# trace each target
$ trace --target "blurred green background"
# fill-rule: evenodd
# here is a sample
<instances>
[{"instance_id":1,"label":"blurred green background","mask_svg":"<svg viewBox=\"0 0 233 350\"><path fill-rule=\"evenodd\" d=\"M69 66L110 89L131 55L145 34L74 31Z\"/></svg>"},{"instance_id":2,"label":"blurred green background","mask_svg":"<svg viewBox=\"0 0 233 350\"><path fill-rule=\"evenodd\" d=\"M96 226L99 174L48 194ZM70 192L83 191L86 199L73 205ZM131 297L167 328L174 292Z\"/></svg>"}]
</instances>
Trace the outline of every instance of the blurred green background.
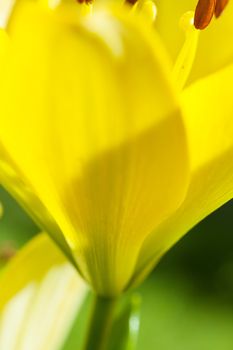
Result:
<instances>
[{"instance_id":1,"label":"blurred green background","mask_svg":"<svg viewBox=\"0 0 233 350\"><path fill-rule=\"evenodd\" d=\"M181 240L163 259L151 275L137 291L142 295L141 320L141 327L139 337L138 350L233 350L233 344L233 209L233 202L230 202L206 219ZM0 222L0 260L4 260L13 251L28 241L39 230L7 193L0 189L0 198L4 208L4 214ZM76 321L63 350L78 350L77 343L81 343L81 334L87 318L86 312L83 311Z\"/></svg>"}]
</instances>

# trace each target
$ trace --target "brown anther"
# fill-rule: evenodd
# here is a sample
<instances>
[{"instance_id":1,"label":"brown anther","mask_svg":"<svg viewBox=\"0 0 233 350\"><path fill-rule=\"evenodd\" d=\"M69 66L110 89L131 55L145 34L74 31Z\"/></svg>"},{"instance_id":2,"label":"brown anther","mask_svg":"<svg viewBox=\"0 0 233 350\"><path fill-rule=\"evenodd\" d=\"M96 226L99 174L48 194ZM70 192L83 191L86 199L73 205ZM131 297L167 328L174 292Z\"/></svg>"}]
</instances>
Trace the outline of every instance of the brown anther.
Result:
<instances>
[{"instance_id":1,"label":"brown anther","mask_svg":"<svg viewBox=\"0 0 233 350\"><path fill-rule=\"evenodd\" d=\"M214 14L217 0L199 0L196 8L194 20L194 24L197 29L202 29L206 28L209 24Z\"/></svg>"},{"instance_id":2,"label":"brown anther","mask_svg":"<svg viewBox=\"0 0 233 350\"><path fill-rule=\"evenodd\" d=\"M92 2L92 0L77 0L78 3L82 4L86 3L87 4L91 4Z\"/></svg>"},{"instance_id":3,"label":"brown anther","mask_svg":"<svg viewBox=\"0 0 233 350\"><path fill-rule=\"evenodd\" d=\"M196 8L194 20L194 24L197 29L204 29L208 26L214 14L217 19L219 17L225 8L229 0L199 0L197 5Z\"/></svg>"},{"instance_id":4,"label":"brown anther","mask_svg":"<svg viewBox=\"0 0 233 350\"><path fill-rule=\"evenodd\" d=\"M229 1L230 0L219 0L216 2L215 13L216 18L218 18L222 13Z\"/></svg>"},{"instance_id":5,"label":"brown anther","mask_svg":"<svg viewBox=\"0 0 233 350\"><path fill-rule=\"evenodd\" d=\"M138 0L125 0L126 3L133 6L137 1Z\"/></svg>"}]
</instances>

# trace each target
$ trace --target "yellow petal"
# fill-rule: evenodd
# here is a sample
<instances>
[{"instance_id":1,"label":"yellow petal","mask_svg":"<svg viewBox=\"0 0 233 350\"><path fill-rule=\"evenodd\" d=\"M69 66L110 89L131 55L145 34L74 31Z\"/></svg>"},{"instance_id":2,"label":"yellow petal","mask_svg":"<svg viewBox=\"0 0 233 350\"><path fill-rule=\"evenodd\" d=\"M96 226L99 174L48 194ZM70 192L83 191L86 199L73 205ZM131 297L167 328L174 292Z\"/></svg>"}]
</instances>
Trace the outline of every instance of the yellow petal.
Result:
<instances>
[{"instance_id":1,"label":"yellow petal","mask_svg":"<svg viewBox=\"0 0 233 350\"><path fill-rule=\"evenodd\" d=\"M231 38L233 34L233 28L232 24L233 20L233 2L229 0L229 3L224 11L218 20L214 20L207 29L201 32L195 62L189 80L191 82L214 72L233 62L233 47L231 42ZM183 31L179 26L179 21L182 15L187 11L194 10L197 4L198 0L181 0L177 1L169 0L157 0L156 4L158 8L157 14L156 27L174 62L185 40Z\"/></svg>"},{"instance_id":2,"label":"yellow petal","mask_svg":"<svg viewBox=\"0 0 233 350\"><path fill-rule=\"evenodd\" d=\"M152 33L150 25L146 26L144 21L126 12L96 11L93 16L80 18L75 12L75 7L55 11L45 10L25 2L10 23L9 32L13 45L5 75L4 90L1 94L3 101L0 122L0 137L8 159L14 167L15 179L20 178L29 189L29 193L37 197L64 237L82 273L100 294L108 295L119 293L125 286L131 276L137 254L145 237L180 204L186 190L188 166L185 134L179 108L168 80L165 55L156 36ZM53 232L52 225L46 221L46 216L40 215L39 223L49 229L50 235L57 236L58 229ZM16 181L12 182L6 175L3 180L6 187L17 196L15 189ZM24 205L28 206L23 197L19 196ZM28 210L33 211L33 199Z\"/></svg>"},{"instance_id":3,"label":"yellow petal","mask_svg":"<svg viewBox=\"0 0 233 350\"><path fill-rule=\"evenodd\" d=\"M34 239L28 244L10 261L5 269L1 272L0 279L0 348L10 350L21 350L25 349L42 350L55 350L61 347L65 339L75 317L80 307L86 293L86 287L79 277L73 267L68 263L60 252L47 235L41 234Z\"/></svg>"},{"instance_id":4,"label":"yellow petal","mask_svg":"<svg viewBox=\"0 0 233 350\"><path fill-rule=\"evenodd\" d=\"M208 215L233 197L233 107L232 92L233 64L227 68L213 75L194 84L185 90L182 96L182 100L185 122L188 138L191 160L191 180L186 197L179 210L161 225L145 242L139 258L137 268L139 276L142 270L146 267L145 274L152 268L153 264L179 239L195 225Z\"/></svg>"}]
</instances>

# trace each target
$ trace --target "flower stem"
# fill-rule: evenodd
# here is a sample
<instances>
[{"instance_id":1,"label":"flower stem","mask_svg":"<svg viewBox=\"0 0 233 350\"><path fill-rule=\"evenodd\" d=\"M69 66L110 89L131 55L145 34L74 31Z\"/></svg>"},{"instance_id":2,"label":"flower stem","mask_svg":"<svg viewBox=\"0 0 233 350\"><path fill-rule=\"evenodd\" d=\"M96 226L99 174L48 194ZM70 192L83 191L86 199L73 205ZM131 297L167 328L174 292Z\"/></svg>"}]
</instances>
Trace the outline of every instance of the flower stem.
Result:
<instances>
[{"instance_id":1,"label":"flower stem","mask_svg":"<svg viewBox=\"0 0 233 350\"><path fill-rule=\"evenodd\" d=\"M114 313L116 304L116 299L106 298L100 297L96 295L94 301L92 309L91 316L87 333L85 345L83 350L107 350L108 341L111 334L112 326L114 317Z\"/></svg>"}]
</instances>

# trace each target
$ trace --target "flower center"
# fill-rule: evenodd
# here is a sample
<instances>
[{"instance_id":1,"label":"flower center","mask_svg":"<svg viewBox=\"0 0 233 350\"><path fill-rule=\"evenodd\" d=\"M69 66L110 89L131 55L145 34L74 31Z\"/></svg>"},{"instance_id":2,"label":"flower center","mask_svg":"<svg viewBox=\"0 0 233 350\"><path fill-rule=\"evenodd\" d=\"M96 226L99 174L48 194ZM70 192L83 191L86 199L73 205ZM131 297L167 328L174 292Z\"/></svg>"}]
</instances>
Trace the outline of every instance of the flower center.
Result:
<instances>
[{"instance_id":1,"label":"flower center","mask_svg":"<svg viewBox=\"0 0 233 350\"><path fill-rule=\"evenodd\" d=\"M213 16L214 16L214 14L217 19L221 14L225 8L229 1L230 0L199 0L196 9L195 13L194 24L197 29L202 29L206 28L209 24Z\"/></svg>"}]
</instances>

